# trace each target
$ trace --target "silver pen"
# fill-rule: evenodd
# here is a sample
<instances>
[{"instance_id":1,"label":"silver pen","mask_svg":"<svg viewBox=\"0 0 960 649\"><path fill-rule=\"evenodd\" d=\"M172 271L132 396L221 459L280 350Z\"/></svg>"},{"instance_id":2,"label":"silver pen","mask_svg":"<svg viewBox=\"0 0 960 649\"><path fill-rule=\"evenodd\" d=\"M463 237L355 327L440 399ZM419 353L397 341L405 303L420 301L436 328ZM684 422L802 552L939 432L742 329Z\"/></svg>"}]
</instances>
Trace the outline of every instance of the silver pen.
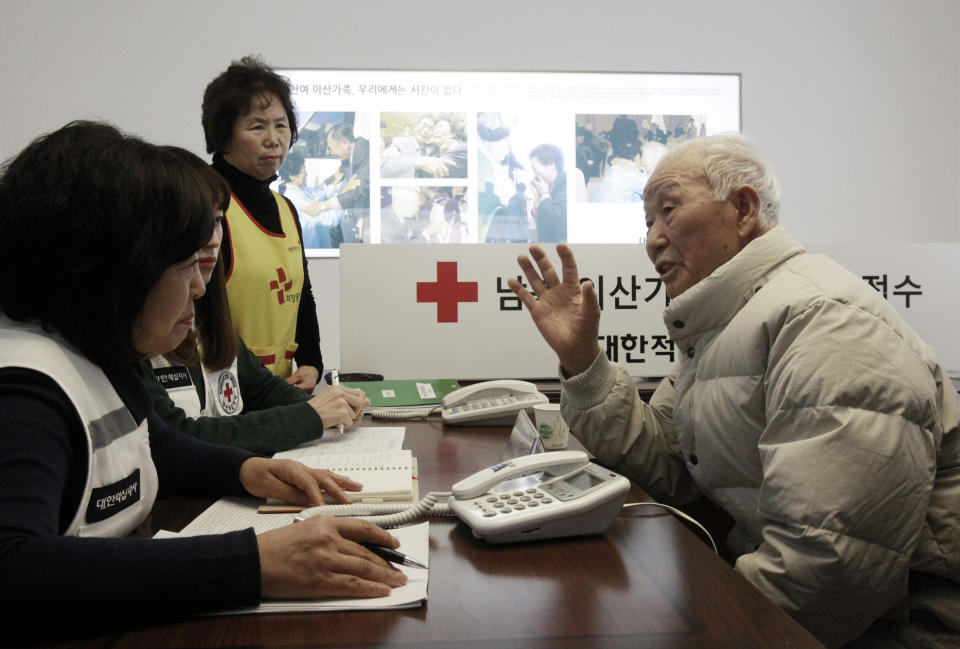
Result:
<instances>
[{"instance_id":1,"label":"silver pen","mask_svg":"<svg viewBox=\"0 0 960 649\"><path fill-rule=\"evenodd\" d=\"M340 384L339 370L335 369L331 369L330 373L331 381L331 386L335 386ZM338 425L338 432L342 435L344 431L344 426L342 423Z\"/></svg>"},{"instance_id":2,"label":"silver pen","mask_svg":"<svg viewBox=\"0 0 960 649\"><path fill-rule=\"evenodd\" d=\"M414 567L426 569L426 565L396 550L382 546L370 543L362 543L360 544L378 556L389 562Z\"/></svg>"}]
</instances>

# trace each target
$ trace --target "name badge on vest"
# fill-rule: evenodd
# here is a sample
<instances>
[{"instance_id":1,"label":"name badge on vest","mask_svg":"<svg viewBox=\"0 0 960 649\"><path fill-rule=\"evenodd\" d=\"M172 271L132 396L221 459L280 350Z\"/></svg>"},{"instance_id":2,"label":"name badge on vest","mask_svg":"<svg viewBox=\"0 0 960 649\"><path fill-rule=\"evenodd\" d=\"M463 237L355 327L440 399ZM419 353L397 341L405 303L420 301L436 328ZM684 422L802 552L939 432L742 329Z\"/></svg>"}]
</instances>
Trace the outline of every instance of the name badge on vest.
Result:
<instances>
[{"instance_id":1,"label":"name badge on vest","mask_svg":"<svg viewBox=\"0 0 960 649\"><path fill-rule=\"evenodd\" d=\"M140 469L136 468L133 473L117 482L93 489L91 495L86 514L86 520L88 524L103 521L140 501Z\"/></svg>"},{"instance_id":2,"label":"name badge on vest","mask_svg":"<svg viewBox=\"0 0 960 649\"><path fill-rule=\"evenodd\" d=\"M162 367L154 368L155 376L163 387L168 390L175 388L186 387L192 387L192 381L186 367L179 365L180 366Z\"/></svg>"},{"instance_id":3,"label":"name badge on vest","mask_svg":"<svg viewBox=\"0 0 960 649\"><path fill-rule=\"evenodd\" d=\"M212 373L209 377L211 386L215 391L215 406L221 416L231 416L239 413L242 408L242 400L236 375L233 367Z\"/></svg>"}]
</instances>

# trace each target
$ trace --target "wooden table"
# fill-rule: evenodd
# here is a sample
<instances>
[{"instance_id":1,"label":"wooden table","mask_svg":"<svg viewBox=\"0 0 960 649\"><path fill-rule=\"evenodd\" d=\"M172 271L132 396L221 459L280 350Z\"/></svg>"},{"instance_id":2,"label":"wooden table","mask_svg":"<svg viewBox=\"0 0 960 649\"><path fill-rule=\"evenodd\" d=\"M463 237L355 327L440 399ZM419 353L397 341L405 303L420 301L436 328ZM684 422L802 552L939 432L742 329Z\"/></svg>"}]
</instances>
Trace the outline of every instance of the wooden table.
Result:
<instances>
[{"instance_id":1,"label":"wooden table","mask_svg":"<svg viewBox=\"0 0 960 649\"><path fill-rule=\"evenodd\" d=\"M495 546L474 538L466 526L452 518L431 518L429 599L423 607L403 610L233 616L194 619L117 635L107 635L69 646L119 649L149 647L398 647L448 649L667 648L740 649L782 647L799 649L823 646L769 601L677 520L656 508L632 508L617 518L604 535ZM500 459L508 432L506 428L444 427L437 419L425 422L407 422L405 444L418 459L422 493L448 490L452 483ZM153 513L153 527L178 530L210 503L199 499L175 499L159 503ZM634 486L628 503L648 497ZM364 425L385 425L367 421Z\"/></svg>"}]
</instances>

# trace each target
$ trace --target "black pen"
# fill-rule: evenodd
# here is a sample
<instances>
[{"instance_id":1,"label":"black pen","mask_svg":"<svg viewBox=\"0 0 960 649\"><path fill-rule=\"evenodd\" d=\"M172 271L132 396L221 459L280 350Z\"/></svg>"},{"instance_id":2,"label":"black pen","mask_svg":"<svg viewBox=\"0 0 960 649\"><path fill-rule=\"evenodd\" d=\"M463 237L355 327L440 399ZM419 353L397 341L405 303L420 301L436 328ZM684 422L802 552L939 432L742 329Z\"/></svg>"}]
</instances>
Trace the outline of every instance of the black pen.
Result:
<instances>
[{"instance_id":1,"label":"black pen","mask_svg":"<svg viewBox=\"0 0 960 649\"><path fill-rule=\"evenodd\" d=\"M380 557L392 563L426 569L427 566L409 557L398 551L382 546L370 543L361 543L361 545Z\"/></svg>"}]
</instances>

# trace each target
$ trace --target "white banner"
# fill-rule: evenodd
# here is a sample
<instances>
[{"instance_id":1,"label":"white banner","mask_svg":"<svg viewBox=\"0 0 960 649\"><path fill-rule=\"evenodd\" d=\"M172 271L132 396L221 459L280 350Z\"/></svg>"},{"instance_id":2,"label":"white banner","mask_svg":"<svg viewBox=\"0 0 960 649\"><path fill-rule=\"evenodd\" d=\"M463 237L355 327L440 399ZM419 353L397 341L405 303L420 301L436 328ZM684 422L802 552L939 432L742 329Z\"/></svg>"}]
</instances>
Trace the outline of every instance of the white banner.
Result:
<instances>
[{"instance_id":1,"label":"white banner","mask_svg":"<svg viewBox=\"0 0 960 649\"><path fill-rule=\"evenodd\" d=\"M960 346L957 341L957 331L960 320L960 300L957 295L960 282L958 263L960 259L960 244L918 243L911 244L889 243L874 243L867 245L807 244L809 252L826 254L858 275L882 294L925 341L933 346L942 365L950 372L960 371Z\"/></svg>"},{"instance_id":2,"label":"white banner","mask_svg":"<svg viewBox=\"0 0 960 649\"><path fill-rule=\"evenodd\" d=\"M341 247L341 362L344 371L375 371L389 378L453 377L459 379L556 377L557 360L536 329L528 313L507 286L508 277L523 277L515 258L528 250L523 244L459 245L414 244L400 246L352 245ZM582 277L593 280L603 298L600 343L610 357L624 363L636 376L656 376L666 374L676 357L661 319L666 294L641 245L582 244L573 246ZM551 258L559 270L559 260L550 246Z\"/></svg>"},{"instance_id":3,"label":"white banner","mask_svg":"<svg viewBox=\"0 0 960 649\"><path fill-rule=\"evenodd\" d=\"M341 362L344 372L372 371L391 379L445 377L464 379L556 377L557 361L519 301L507 287L508 277L522 277L516 257L528 249L524 244L469 245L413 244L400 246L350 245L341 248ZM581 279L593 280L601 297L600 345L610 359L623 365L635 377L661 376L669 372L676 354L662 321L666 294L642 246L635 244L573 244ZM925 340L933 345L946 369L960 369L960 356L952 336L960 313L955 295L958 281L954 262L960 252L957 244L894 244L866 246L810 246L811 252L825 252L861 276L888 299ZM559 260L551 247L550 257L559 270Z\"/></svg>"}]
</instances>

